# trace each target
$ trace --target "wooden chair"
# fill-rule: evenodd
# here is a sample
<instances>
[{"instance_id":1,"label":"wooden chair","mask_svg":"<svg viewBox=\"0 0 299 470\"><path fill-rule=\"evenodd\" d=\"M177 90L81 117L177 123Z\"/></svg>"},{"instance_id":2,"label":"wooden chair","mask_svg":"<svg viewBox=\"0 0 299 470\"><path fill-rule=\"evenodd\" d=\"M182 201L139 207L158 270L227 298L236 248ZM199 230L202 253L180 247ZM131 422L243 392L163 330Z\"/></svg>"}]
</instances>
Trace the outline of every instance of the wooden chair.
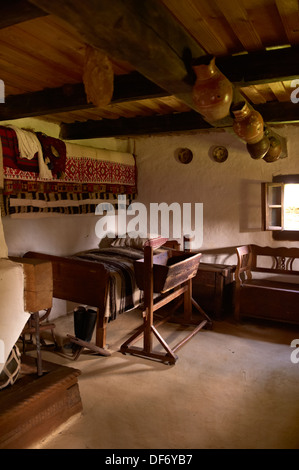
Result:
<instances>
[{"instance_id":1,"label":"wooden chair","mask_svg":"<svg viewBox=\"0 0 299 470\"><path fill-rule=\"evenodd\" d=\"M27 353L26 352L26 344L33 344L33 335L37 336L36 335L38 330L40 345L45 346L47 345L42 335L42 331L50 330L51 336L53 342L51 346L57 347L57 343L54 332L55 324L50 322L46 321L50 314L52 308L48 308L41 317L39 312L31 313L30 317L28 321L22 331L20 338L22 341L23 350L23 354ZM29 335L29 340L26 339L26 335Z\"/></svg>"},{"instance_id":2,"label":"wooden chair","mask_svg":"<svg viewBox=\"0 0 299 470\"><path fill-rule=\"evenodd\" d=\"M252 278L252 274L250 269L252 257L252 252L249 244L245 246L241 246L236 248L238 261L235 272L235 280L236 284L235 295L235 304L234 315L237 321L241 320L240 319L240 297L241 291L240 291L242 284L246 279L251 280Z\"/></svg>"},{"instance_id":3,"label":"wooden chair","mask_svg":"<svg viewBox=\"0 0 299 470\"><path fill-rule=\"evenodd\" d=\"M238 247L236 248L238 261L235 273L235 278L237 285L238 283L239 286L243 279L242 278L245 274L247 279L251 279L252 277L251 271L250 269L252 257L252 252L249 244L248 246L244 246Z\"/></svg>"}]
</instances>

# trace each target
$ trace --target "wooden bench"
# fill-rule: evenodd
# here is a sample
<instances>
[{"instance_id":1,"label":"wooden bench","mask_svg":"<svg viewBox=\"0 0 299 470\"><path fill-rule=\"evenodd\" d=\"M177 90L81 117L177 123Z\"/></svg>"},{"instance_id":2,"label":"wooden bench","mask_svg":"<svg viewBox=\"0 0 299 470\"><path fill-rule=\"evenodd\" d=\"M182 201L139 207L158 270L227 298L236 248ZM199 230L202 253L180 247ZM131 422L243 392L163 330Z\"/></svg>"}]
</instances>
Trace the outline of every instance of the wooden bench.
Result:
<instances>
[{"instance_id":1,"label":"wooden bench","mask_svg":"<svg viewBox=\"0 0 299 470\"><path fill-rule=\"evenodd\" d=\"M247 245L236 248L237 252L238 261L235 273L235 318L238 322L242 317L250 317L267 319L291 323L299 323L299 249L279 247L280 248L263 247L256 245Z\"/></svg>"}]
</instances>

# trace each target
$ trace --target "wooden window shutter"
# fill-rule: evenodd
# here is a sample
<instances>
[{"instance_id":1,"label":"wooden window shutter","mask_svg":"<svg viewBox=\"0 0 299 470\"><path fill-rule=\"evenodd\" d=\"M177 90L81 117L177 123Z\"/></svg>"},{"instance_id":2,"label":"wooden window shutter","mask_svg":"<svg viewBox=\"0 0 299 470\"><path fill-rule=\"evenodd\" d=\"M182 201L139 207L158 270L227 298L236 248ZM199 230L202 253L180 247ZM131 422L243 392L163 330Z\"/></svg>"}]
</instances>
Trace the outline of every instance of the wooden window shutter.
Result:
<instances>
[{"instance_id":1,"label":"wooden window shutter","mask_svg":"<svg viewBox=\"0 0 299 470\"><path fill-rule=\"evenodd\" d=\"M283 230L284 224L284 183L263 183L264 207L264 211L263 215L264 223L264 230L274 231L275 230Z\"/></svg>"}]
</instances>

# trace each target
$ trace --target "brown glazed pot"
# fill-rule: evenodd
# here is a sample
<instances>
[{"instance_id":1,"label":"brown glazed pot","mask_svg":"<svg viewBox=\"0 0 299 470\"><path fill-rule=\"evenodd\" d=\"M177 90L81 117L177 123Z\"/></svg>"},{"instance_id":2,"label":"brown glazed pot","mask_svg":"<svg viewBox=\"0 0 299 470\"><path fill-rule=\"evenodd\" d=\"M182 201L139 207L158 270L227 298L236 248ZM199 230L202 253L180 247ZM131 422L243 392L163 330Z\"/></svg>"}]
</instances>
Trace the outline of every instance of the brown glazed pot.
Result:
<instances>
[{"instance_id":1,"label":"brown glazed pot","mask_svg":"<svg viewBox=\"0 0 299 470\"><path fill-rule=\"evenodd\" d=\"M270 146L270 142L267 136L264 135L260 141L256 143L252 144L247 144L246 146L251 158L256 159L263 159L269 150Z\"/></svg>"},{"instance_id":2,"label":"brown glazed pot","mask_svg":"<svg viewBox=\"0 0 299 470\"><path fill-rule=\"evenodd\" d=\"M237 103L232 107L232 111L234 115L234 119L233 128L234 132L243 140L249 144L254 144L258 142L263 139L264 133L264 124L262 116L255 109L250 109L248 105L245 101L240 101L242 102Z\"/></svg>"},{"instance_id":3,"label":"brown glazed pot","mask_svg":"<svg viewBox=\"0 0 299 470\"><path fill-rule=\"evenodd\" d=\"M282 147L280 141L274 136L269 136L270 147L268 151L263 158L267 163L275 162L279 159L282 152Z\"/></svg>"},{"instance_id":4,"label":"brown glazed pot","mask_svg":"<svg viewBox=\"0 0 299 470\"><path fill-rule=\"evenodd\" d=\"M230 82L220 71L215 64L215 57L208 55L193 62L192 67L196 75L196 80L193 89L192 98L198 110L205 120L212 122L222 119L229 114L230 108L232 102L233 92L232 84Z\"/></svg>"}]
</instances>

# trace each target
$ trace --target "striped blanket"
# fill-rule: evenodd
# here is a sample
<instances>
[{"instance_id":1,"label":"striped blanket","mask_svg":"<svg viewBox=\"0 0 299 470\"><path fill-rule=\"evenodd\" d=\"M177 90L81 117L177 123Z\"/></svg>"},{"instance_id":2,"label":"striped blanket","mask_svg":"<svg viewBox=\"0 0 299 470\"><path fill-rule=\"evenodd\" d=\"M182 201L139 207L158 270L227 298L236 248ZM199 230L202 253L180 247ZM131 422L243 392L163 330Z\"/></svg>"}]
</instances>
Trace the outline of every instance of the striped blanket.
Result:
<instances>
[{"instance_id":1,"label":"striped blanket","mask_svg":"<svg viewBox=\"0 0 299 470\"><path fill-rule=\"evenodd\" d=\"M131 247L111 247L91 250L73 255L71 259L81 259L103 264L109 275L109 282L105 316L109 318L109 321L116 319L117 315L136 307L142 302L142 293L136 285L134 269L134 261L143 257L143 250L136 249Z\"/></svg>"}]
</instances>

